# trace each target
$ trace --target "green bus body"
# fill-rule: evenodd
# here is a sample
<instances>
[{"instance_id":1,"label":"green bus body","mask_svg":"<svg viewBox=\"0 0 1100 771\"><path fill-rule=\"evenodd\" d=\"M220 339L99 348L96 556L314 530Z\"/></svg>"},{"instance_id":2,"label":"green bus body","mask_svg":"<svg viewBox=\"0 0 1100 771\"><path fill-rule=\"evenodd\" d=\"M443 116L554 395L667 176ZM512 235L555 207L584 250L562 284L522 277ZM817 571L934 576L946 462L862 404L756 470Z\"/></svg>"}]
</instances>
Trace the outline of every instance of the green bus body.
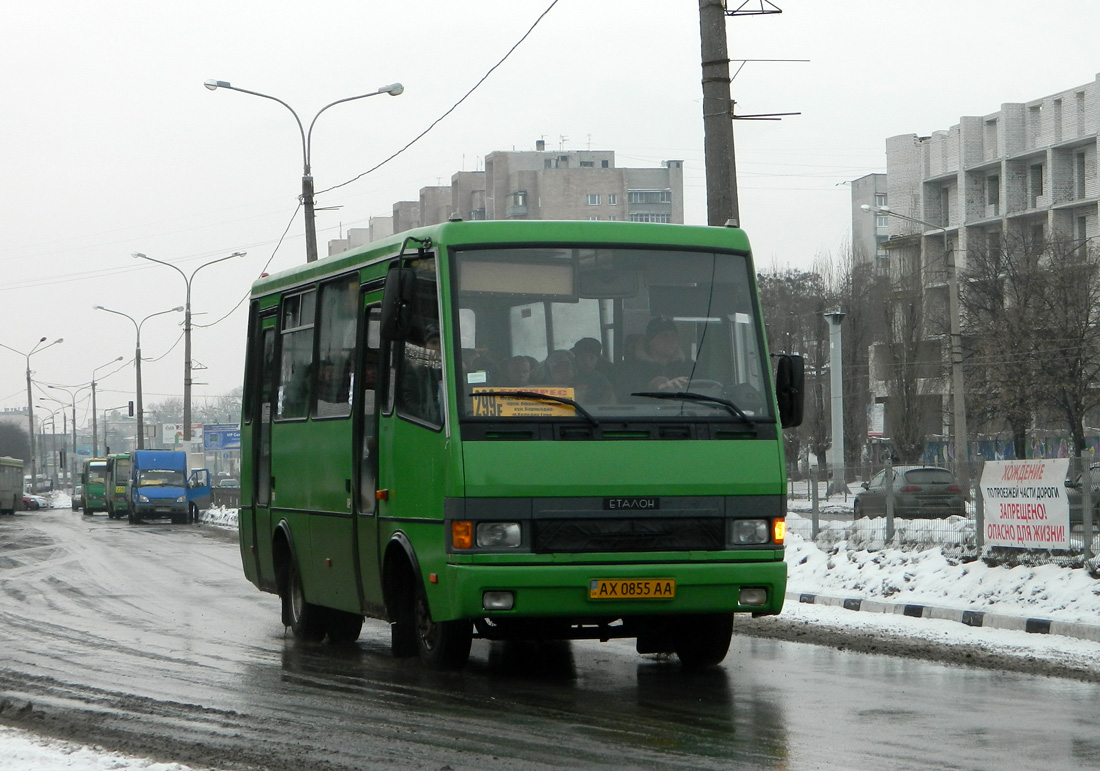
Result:
<instances>
[{"instance_id":1,"label":"green bus body","mask_svg":"<svg viewBox=\"0 0 1100 771\"><path fill-rule=\"evenodd\" d=\"M110 519L121 518L128 518L130 510L130 491L132 468L132 457L130 453L115 453L108 456L106 460L105 486L106 510Z\"/></svg>"},{"instance_id":2,"label":"green bus body","mask_svg":"<svg viewBox=\"0 0 1100 771\"><path fill-rule=\"evenodd\" d=\"M88 516L94 513L107 511L106 482L106 472L107 458L89 458L84 461L81 477L83 488L83 513Z\"/></svg>"},{"instance_id":3,"label":"green bus body","mask_svg":"<svg viewBox=\"0 0 1100 771\"><path fill-rule=\"evenodd\" d=\"M492 639L638 638L639 652L676 652L686 664L712 665L725 656L733 613L776 614L782 607L787 575L782 541L786 485L780 425L785 418L770 374L748 240L738 229L628 223L458 221L424 228L258 280L252 290L242 426L240 545L245 575L255 586L283 597L283 620L302 638L356 639L364 615L391 621L395 655L420 655L430 666L459 667L468 656L470 636ZM567 337L583 334L603 341L602 375L580 372L581 353L564 357ZM536 361L541 380L530 386L505 385L503 357L524 358ZM662 331L684 348L662 364L655 353ZM632 368L687 372L631 382ZM745 380L736 392L721 376Z\"/></svg>"}]
</instances>

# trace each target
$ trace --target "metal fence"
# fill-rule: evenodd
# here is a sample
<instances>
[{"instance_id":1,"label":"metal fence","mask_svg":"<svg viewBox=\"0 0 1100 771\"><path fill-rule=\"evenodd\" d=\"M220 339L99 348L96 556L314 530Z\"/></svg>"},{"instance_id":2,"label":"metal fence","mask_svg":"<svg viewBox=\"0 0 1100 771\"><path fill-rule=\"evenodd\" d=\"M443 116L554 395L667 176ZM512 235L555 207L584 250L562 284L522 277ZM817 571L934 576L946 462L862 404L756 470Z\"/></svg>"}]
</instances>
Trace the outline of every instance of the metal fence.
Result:
<instances>
[{"instance_id":1,"label":"metal fence","mask_svg":"<svg viewBox=\"0 0 1100 771\"><path fill-rule=\"evenodd\" d=\"M969 479L964 514L932 518L910 518L895 516L891 505L887 504L885 513L856 517L854 504L865 483L886 466L845 469L844 485L836 485L831 471L791 477L788 484L788 531L813 542L823 549L871 550L896 549L911 551L938 549L949 559L964 561L982 560L991 565L1054 564L1074 568L1084 568L1100 578L1100 536L1089 517L1080 516L1083 511L1100 511L1100 463L1083 474L1084 464L1071 458L1069 471L1061 489L1075 501L1071 505L1079 513L1071 515L1067 547L1043 549L992 546L987 543L986 507L995 504L984 501L980 483L985 465L983 460L970 464L964 478ZM958 469L950 468L958 476Z\"/></svg>"}]
</instances>

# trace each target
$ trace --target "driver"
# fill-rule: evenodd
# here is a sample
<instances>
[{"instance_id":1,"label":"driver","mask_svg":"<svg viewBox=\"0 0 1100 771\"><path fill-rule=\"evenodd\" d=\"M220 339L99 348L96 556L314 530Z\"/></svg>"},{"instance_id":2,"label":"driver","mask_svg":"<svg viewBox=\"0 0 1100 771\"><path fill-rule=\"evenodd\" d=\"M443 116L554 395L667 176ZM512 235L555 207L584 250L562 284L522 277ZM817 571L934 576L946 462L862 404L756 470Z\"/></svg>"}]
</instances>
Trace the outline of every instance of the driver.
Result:
<instances>
[{"instance_id":1,"label":"driver","mask_svg":"<svg viewBox=\"0 0 1100 771\"><path fill-rule=\"evenodd\" d=\"M695 364L682 350L677 326L672 319L664 316L656 316L648 322L644 338L636 346L632 356L624 362L625 371L621 382L625 395L641 391L661 391L676 392L685 390Z\"/></svg>"}]
</instances>

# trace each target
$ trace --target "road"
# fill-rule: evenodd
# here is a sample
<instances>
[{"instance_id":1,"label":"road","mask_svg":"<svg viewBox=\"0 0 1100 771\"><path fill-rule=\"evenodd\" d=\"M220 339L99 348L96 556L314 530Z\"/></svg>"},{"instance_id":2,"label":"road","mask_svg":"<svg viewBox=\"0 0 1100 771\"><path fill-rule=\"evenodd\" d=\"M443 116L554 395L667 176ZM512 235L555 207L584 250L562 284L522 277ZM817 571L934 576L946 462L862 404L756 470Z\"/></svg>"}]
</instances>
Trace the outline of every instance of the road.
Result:
<instances>
[{"instance_id":1,"label":"road","mask_svg":"<svg viewBox=\"0 0 1100 771\"><path fill-rule=\"evenodd\" d=\"M1100 746L1093 720L1100 687L1093 683L956 666L789 641L738 636L722 669L684 674L674 659L638 656L629 642L588 642L535 647L475 642L470 665L459 673L432 673L415 661L390 658L386 625L369 621L358 644L344 648L298 643L283 633L277 597L260 593L243 579L234 534L203 526L131 525L57 509L0 518L0 722L136 755L222 769L359 769L738 768L753 769L1100 768Z\"/></svg>"}]
</instances>

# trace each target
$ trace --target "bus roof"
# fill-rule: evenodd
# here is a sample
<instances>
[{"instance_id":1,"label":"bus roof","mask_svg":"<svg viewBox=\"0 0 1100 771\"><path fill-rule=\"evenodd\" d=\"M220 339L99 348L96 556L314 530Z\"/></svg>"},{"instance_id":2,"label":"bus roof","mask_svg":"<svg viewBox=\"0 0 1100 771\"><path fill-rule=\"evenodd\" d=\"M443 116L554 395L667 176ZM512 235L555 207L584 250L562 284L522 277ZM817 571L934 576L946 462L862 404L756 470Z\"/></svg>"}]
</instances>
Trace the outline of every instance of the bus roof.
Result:
<instances>
[{"instance_id":1,"label":"bus roof","mask_svg":"<svg viewBox=\"0 0 1100 771\"><path fill-rule=\"evenodd\" d=\"M749 252L749 243L744 231L739 228L613 221L486 220L482 221L454 221L413 229L310 263L302 264L257 280L252 287L252 296L256 297L307 281L346 271L371 262L394 257L407 238L430 239L437 244L498 244L535 242L554 243L645 245L709 248Z\"/></svg>"}]
</instances>

